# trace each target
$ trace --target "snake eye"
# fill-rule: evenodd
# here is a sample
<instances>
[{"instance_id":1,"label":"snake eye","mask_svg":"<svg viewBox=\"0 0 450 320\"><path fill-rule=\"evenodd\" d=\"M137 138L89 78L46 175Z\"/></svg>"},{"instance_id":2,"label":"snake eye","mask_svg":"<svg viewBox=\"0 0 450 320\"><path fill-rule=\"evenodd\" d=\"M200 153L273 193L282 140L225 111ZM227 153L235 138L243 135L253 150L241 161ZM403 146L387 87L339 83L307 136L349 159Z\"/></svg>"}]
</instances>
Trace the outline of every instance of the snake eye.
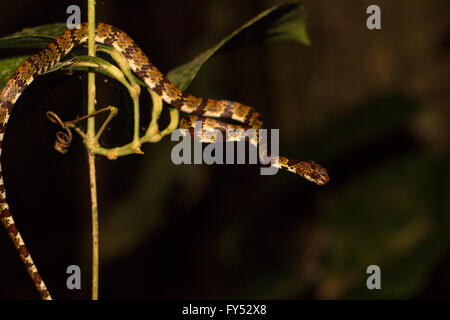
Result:
<instances>
[{"instance_id":1,"label":"snake eye","mask_svg":"<svg viewBox=\"0 0 450 320\"><path fill-rule=\"evenodd\" d=\"M311 176L312 180L316 181L320 179L321 175L319 174L315 171L313 171L310 176Z\"/></svg>"},{"instance_id":2,"label":"snake eye","mask_svg":"<svg viewBox=\"0 0 450 320\"><path fill-rule=\"evenodd\" d=\"M310 165L311 169L315 171L319 169L319 167L318 169L315 163L316 162L311 161L310 160Z\"/></svg>"}]
</instances>

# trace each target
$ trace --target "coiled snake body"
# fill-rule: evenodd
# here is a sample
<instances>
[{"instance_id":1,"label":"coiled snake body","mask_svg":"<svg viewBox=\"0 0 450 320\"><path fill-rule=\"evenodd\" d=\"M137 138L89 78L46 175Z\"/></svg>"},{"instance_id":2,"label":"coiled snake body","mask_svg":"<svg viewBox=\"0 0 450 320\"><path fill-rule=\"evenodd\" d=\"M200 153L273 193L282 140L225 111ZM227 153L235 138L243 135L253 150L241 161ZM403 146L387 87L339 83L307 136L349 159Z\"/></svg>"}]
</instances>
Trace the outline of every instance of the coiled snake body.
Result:
<instances>
[{"instance_id":1,"label":"coiled snake body","mask_svg":"<svg viewBox=\"0 0 450 320\"><path fill-rule=\"evenodd\" d=\"M256 130L260 128L262 124L260 114L250 107L237 102L199 98L193 96L183 91L170 82L157 68L153 66L143 52L126 33L110 25L98 23L96 29L96 42L112 46L123 54L129 63L132 70L154 91L172 106L191 115L184 118L179 125L183 128L190 128L194 120L202 120L206 127L210 126L227 126L227 124L203 117L230 118ZM74 47L87 40L87 24L83 23L78 29L67 30L41 51L27 59L10 78L0 94L0 153L8 119L15 103L27 86L39 75L48 70ZM6 198L3 178L0 166L0 200L1 212L0 217L38 291L43 299L52 299L13 220ZM281 156L276 158L272 165L291 171L319 185L327 183L329 179L325 169L312 161L296 161ZM252 143L257 145L258 141L253 138Z\"/></svg>"}]
</instances>

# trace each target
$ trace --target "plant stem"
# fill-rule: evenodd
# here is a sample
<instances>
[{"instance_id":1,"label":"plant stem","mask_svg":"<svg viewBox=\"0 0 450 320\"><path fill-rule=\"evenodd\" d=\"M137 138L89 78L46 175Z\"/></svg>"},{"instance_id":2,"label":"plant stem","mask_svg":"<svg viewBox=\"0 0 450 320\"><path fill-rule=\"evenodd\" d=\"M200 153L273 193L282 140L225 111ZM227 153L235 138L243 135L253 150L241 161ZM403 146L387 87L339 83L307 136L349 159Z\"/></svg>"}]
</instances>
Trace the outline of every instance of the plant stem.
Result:
<instances>
[{"instance_id":1,"label":"plant stem","mask_svg":"<svg viewBox=\"0 0 450 320\"><path fill-rule=\"evenodd\" d=\"M91 201L92 223L92 300L98 300L98 274L99 256L99 252L98 248L99 244L98 216L97 195L95 161L95 155L88 150L90 184L91 194Z\"/></svg>"},{"instance_id":2,"label":"plant stem","mask_svg":"<svg viewBox=\"0 0 450 320\"><path fill-rule=\"evenodd\" d=\"M92 227L92 300L98 300L98 284L99 262L99 244L98 215L97 196L96 179L95 156L88 148L89 175L90 179L91 201ZM95 56L95 0L88 0L88 56ZM95 112L95 97L96 93L95 82L95 72L88 72L88 114ZM88 118L87 133L87 139L92 142L95 138L95 117Z\"/></svg>"}]
</instances>

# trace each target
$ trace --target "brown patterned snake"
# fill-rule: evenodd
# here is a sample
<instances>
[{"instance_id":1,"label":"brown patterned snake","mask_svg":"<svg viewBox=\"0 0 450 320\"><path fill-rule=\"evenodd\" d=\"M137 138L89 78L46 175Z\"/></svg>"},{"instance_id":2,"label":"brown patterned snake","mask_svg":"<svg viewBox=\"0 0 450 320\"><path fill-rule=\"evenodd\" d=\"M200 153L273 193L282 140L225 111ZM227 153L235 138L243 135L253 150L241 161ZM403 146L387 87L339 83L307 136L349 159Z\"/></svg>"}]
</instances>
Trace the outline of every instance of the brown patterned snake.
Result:
<instances>
[{"instance_id":1,"label":"brown patterned snake","mask_svg":"<svg viewBox=\"0 0 450 320\"><path fill-rule=\"evenodd\" d=\"M229 118L241 122L244 126L258 129L263 125L259 114L252 108L237 102L199 98L193 96L183 91L170 82L157 68L153 66L143 52L126 33L110 25L99 23L96 29L96 42L112 46L124 55L134 73L164 100L172 106L191 115L183 119L179 126L183 128L189 128L195 120L200 120L208 126L225 127L235 128L235 126L203 117ZM46 71L54 65L74 47L87 40L87 24L83 23L79 29L68 30L58 37L44 49L26 60L11 77L0 94L0 153L8 119L15 103L25 89L37 76ZM0 169L0 198L1 212L0 217L38 291L43 299L52 299L44 284L17 228L12 217L6 199L2 174ZM324 168L312 161L298 161L279 156L272 165L291 171L319 185L327 184L329 178L327 172Z\"/></svg>"}]
</instances>

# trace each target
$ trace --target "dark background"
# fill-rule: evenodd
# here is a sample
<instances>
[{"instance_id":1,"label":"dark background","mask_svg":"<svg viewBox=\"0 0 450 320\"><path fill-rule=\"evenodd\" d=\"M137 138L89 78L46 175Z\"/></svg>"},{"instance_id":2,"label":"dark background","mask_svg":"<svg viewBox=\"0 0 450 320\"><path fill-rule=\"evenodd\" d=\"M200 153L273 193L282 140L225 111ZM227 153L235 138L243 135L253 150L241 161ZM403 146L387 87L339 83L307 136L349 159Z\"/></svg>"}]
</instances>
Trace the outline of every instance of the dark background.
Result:
<instances>
[{"instance_id":1,"label":"dark background","mask_svg":"<svg viewBox=\"0 0 450 320\"><path fill-rule=\"evenodd\" d=\"M449 113L449 1L304 1L312 47L286 41L250 47L215 57L204 66L188 91L199 96L237 100L253 106L262 113L266 128L280 128L280 153L293 158L316 160L328 169L332 181L322 188L283 171L274 176L259 176L259 167L250 165L173 165L169 159L173 144L168 136L161 143L143 145L144 156L134 155L110 161L102 157L97 159L100 219L100 298L273 299L448 298L450 290ZM9 123L1 159L11 212L54 299L90 299L90 215L89 184L86 152L79 138L75 138L69 153L62 155L52 149L57 128L46 119L44 112L51 109L67 120L86 113L86 75L60 72L41 77L28 88L17 103ZM284 1L196 0L169 0L161 1L97 1L97 19L125 30L164 73L196 56L266 8ZM86 21L85 1L0 1L0 37L28 27L67 20L66 6L79 2ZM38 299L38 295L5 231L0 233L0 299ZM97 76L99 106L115 105L121 110L102 141L109 146L128 143L132 128L131 101L117 84ZM382 11L382 31L370 31L365 27L366 9L369 4L379 4ZM73 263L82 268L82 289L71 291L66 288L66 268ZM381 266L382 290L369 291L366 287L366 267L372 264Z\"/></svg>"}]
</instances>

